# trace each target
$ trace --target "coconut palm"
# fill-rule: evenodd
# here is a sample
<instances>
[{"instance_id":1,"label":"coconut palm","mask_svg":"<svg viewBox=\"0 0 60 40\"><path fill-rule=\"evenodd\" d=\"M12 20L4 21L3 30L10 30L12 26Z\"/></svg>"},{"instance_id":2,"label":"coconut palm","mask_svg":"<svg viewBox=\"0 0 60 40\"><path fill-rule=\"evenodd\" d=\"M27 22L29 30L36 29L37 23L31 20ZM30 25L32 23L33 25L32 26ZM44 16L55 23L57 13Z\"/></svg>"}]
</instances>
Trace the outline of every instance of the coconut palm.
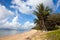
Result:
<instances>
[{"instance_id":1,"label":"coconut palm","mask_svg":"<svg viewBox=\"0 0 60 40\"><path fill-rule=\"evenodd\" d=\"M43 4L39 4L37 7L37 9L38 10L34 11L34 16L35 14L37 18L35 20L36 25L39 25L42 29L42 30L46 31L47 30L45 24L45 22L47 18L51 12L51 9L48 7L44 7L44 5Z\"/></svg>"}]
</instances>

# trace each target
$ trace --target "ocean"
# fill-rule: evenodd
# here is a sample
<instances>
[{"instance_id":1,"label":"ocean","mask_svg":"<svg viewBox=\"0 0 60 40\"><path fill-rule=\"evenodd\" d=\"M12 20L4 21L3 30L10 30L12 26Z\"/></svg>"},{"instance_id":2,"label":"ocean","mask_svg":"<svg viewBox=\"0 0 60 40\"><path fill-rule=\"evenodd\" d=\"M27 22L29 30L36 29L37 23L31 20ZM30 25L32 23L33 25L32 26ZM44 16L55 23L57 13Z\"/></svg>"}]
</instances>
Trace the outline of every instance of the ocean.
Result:
<instances>
[{"instance_id":1,"label":"ocean","mask_svg":"<svg viewBox=\"0 0 60 40\"><path fill-rule=\"evenodd\" d=\"M0 30L0 37L1 37L10 35L19 34L27 31L25 30L26 31L22 30Z\"/></svg>"}]
</instances>

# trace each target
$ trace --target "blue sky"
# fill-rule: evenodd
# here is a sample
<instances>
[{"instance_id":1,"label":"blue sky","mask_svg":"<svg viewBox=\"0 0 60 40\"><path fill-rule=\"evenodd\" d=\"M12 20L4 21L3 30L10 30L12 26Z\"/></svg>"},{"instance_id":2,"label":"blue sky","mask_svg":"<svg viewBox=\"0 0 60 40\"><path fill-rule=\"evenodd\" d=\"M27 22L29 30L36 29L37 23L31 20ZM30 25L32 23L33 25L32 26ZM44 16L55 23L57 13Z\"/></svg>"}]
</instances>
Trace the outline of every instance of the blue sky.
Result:
<instances>
[{"instance_id":1,"label":"blue sky","mask_svg":"<svg viewBox=\"0 0 60 40\"><path fill-rule=\"evenodd\" d=\"M60 11L60 0L0 0L0 25L1 27L0 28L6 28L19 29L17 28L22 29L30 29L35 26L34 22L34 18L36 18L36 16L32 14L34 10L36 10L37 5L43 3L45 5L43 6L48 6L53 9L53 12L59 13Z\"/></svg>"}]
</instances>

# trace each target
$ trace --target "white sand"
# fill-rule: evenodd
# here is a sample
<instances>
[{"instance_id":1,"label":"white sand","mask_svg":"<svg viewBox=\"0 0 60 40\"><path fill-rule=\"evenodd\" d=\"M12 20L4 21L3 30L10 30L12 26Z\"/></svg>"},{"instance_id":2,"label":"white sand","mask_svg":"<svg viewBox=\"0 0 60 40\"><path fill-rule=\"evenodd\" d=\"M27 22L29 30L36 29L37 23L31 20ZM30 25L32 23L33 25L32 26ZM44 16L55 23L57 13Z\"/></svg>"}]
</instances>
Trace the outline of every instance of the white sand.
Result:
<instances>
[{"instance_id":1,"label":"white sand","mask_svg":"<svg viewBox=\"0 0 60 40\"><path fill-rule=\"evenodd\" d=\"M20 34L13 35L4 37L1 37L0 40L24 40L29 37L33 35L38 31L36 30L31 30L31 31Z\"/></svg>"}]
</instances>

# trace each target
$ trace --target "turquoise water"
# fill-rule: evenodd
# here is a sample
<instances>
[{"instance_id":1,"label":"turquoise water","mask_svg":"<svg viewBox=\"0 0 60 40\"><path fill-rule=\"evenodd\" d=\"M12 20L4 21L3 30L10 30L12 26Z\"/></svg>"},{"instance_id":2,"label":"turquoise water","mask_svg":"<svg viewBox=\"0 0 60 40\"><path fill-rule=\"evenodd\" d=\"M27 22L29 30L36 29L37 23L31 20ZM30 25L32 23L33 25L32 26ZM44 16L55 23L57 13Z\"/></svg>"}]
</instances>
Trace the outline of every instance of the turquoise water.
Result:
<instances>
[{"instance_id":1,"label":"turquoise water","mask_svg":"<svg viewBox=\"0 0 60 40\"><path fill-rule=\"evenodd\" d=\"M22 33L27 31L23 31L21 30L22 31L12 30L0 30L0 37L11 35L21 33Z\"/></svg>"}]
</instances>

